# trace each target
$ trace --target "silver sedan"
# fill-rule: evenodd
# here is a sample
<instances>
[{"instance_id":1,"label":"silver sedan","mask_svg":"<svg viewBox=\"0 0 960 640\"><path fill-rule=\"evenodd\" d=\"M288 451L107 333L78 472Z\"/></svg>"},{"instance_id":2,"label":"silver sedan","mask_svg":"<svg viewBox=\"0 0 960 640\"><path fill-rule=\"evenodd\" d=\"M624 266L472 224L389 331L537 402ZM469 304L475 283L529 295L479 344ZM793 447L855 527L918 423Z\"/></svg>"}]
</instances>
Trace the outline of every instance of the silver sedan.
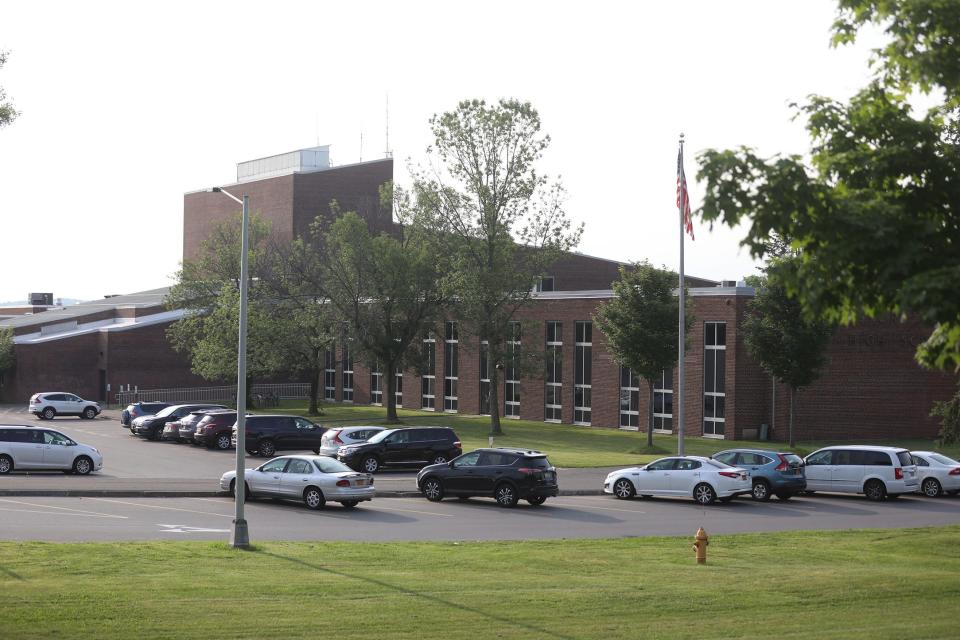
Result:
<instances>
[{"instance_id":1,"label":"silver sedan","mask_svg":"<svg viewBox=\"0 0 960 640\"><path fill-rule=\"evenodd\" d=\"M363 501L371 500L375 492L372 475L354 471L342 463L329 457L310 455L291 455L274 458L255 468L245 470L246 495L252 497L259 496L302 500L309 509L321 509L327 501L340 502L345 508L353 508ZM234 493L236 472L232 470L224 473L220 480L221 489Z\"/></svg>"},{"instance_id":2,"label":"silver sedan","mask_svg":"<svg viewBox=\"0 0 960 640\"><path fill-rule=\"evenodd\" d=\"M910 451L917 468L921 481L921 491L925 496L936 497L943 494L954 495L960 492L960 462L936 452L926 451Z\"/></svg>"}]
</instances>

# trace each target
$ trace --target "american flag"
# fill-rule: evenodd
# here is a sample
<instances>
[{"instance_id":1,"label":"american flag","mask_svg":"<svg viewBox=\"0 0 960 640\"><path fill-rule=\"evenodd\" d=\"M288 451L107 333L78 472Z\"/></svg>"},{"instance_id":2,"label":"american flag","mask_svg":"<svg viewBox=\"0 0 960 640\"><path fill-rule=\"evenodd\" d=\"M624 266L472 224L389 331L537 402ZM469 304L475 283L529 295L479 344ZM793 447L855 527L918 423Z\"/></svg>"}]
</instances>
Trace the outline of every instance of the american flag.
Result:
<instances>
[{"instance_id":1,"label":"american flag","mask_svg":"<svg viewBox=\"0 0 960 640\"><path fill-rule=\"evenodd\" d=\"M678 156L677 177L677 206L683 219L683 223L685 230L691 235L691 240L695 240L693 230L691 212L683 163L683 148L681 144Z\"/></svg>"}]
</instances>

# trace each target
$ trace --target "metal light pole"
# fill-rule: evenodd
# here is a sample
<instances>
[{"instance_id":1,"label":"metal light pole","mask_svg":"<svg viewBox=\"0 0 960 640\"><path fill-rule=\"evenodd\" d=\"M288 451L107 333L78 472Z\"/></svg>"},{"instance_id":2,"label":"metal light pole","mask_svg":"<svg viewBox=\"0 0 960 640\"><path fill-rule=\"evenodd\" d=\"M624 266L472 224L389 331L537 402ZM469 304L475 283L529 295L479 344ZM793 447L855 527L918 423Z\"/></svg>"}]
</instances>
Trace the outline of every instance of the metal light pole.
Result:
<instances>
[{"instance_id":1,"label":"metal light pole","mask_svg":"<svg viewBox=\"0 0 960 640\"><path fill-rule=\"evenodd\" d=\"M249 198L245 193L241 200L220 187L214 187L212 191L222 193L242 205L241 261L238 358L236 467L235 486L235 516L230 542L233 548L246 548L250 546L248 529L244 514L245 490L245 424L246 402L246 361L247 357L246 340L248 270L248 248Z\"/></svg>"}]
</instances>

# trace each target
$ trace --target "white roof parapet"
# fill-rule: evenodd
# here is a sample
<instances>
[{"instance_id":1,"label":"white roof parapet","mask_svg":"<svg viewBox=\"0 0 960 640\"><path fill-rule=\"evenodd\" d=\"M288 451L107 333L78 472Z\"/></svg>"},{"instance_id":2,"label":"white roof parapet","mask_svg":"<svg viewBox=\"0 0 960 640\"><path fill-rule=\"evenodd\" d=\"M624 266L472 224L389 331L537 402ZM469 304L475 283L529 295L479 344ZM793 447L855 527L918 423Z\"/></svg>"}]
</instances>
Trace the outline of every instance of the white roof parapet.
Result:
<instances>
[{"instance_id":1,"label":"white roof parapet","mask_svg":"<svg viewBox=\"0 0 960 640\"><path fill-rule=\"evenodd\" d=\"M14 344L36 344L65 339L97 332L107 332L124 331L175 321L187 314L186 310L179 309L133 318L114 318L82 324L77 324L72 328L65 327L60 331L53 333L40 331L28 334L19 335L14 337Z\"/></svg>"}]
</instances>

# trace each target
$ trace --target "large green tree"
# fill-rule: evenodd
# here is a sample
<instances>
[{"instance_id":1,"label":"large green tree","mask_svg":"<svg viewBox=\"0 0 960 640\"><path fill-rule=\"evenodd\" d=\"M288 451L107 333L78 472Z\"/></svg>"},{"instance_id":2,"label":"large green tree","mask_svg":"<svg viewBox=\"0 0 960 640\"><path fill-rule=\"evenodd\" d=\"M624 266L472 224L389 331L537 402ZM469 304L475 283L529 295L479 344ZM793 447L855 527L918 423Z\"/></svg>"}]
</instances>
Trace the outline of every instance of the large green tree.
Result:
<instances>
[{"instance_id":1,"label":"large green tree","mask_svg":"<svg viewBox=\"0 0 960 640\"><path fill-rule=\"evenodd\" d=\"M498 388L501 367L518 361L508 342L515 336L514 320L518 311L530 302L535 279L548 274L551 264L578 243L583 228L573 228L563 209L563 191L559 182L551 182L535 168L549 142L549 136L542 133L539 113L528 103L505 99L492 106L481 100L462 101L454 110L430 119L435 142L427 151L430 169L414 172L414 191L417 203L431 217L430 225L441 233L444 255L451 258L457 293L456 315L462 320L462 334L476 336L489 345L490 387L491 434L502 434Z\"/></svg>"},{"instance_id":2,"label":"large green tree","mask_svg":"<svg viewBox=\"0 0 960 640\"><path fill-rule=\"evenodd\" d=\"M323 286L331 306L348 322L356 353L380 368L385 385L387 421L397 422L394 372L418 363L420 339L425 328L437 322L450 293L444 282L450 272L448 260L437 244L437 234L425 221L421 212L409 205L408 195L386 184L384 195L387 202L393 201L395 214L402 224L397 235L372 234L367 225L357 214L350 212L339 217L332 225L325 238L326 255Z\"/></svg>"},{"instance_id":3,"label":"large green tree","mask_svg":"<svg viewBox=\"0 0 960 640\"><path fill-rule=\"evenodd\" d=\"M14 107L13 103L8 100L5 90L0 85L0 128L12 123L19 114ZM0 70L6 63L8 58L9 52L5 51L0 51Z\"/></svg>"},{"instance_id":4,"label":"large green tree","mask_svg":"<svg viewBox=\"0 0 960 640\"><path fill-rule=\"evenodd\" d=\"M779 275L789 270L799 258L784 256L772 260L766 271L767 275L756 283L759 287L741 327L745 344L750 355L769 373L777 380L788 385L790 389L790 403L788 435L790 447L796 446L794 435L795 395L798 390L814 382L827 362L826 351L833 333L833 326L821 320L811 319L804 315L799 300L788 295Z\"/></svg>"},{"instance_id":5,"label":"large green tree","mask_svg":"<svg viewBox=\"0 0 960 640\"><path fill-rule=\"evenodd\" d=\"M646 380L649 388L649 407L647 425L647 445L653 447L653 409L654 381L662 375L663 370L672 368L678 362L679 324L679 296L673 293L678 284L677 274L664 269L656 269L646 261L620 268L620 278L613 283L614 298L599 308L595 320L607 339L608 346L619 364L632 370L634 374ZM688 297L684 323L688 333L692 326L693 316Z\"/></svg>"},{"instance_id":6,"label":"large green tree","mask_svg":"<svg viewBox=\"0 0 960 640\"><path fill-rule=\"evenodd\" d=\"M4 374L14 368L16 363L15 354L14 333L12 328L8 327L0 327L0 386L2 386Z\"/></svg>"},{"instance_id":7,"label":"large green tree","mask_svg":"<svg viewBox=\"0 0 960 640\"><path fill-rule=\"evenodd\" d=\"M955 294L960 277L960 123L960 3L950 0L903 2L891 0L840 0L833 41L835 45L853 42L865 24L883 28L888 42L873 53L874 79L847 102L814 95L797 108L797 115L805 120L812 144L809 157L793 156L760 157L751 149L709 150L701 154L698 178L707 184L701 214L707 220L721 220L731 226L746 222L747 234L744 242L755 256L763 256L771 232L793 239L793 247L802 251L795 267L784 273L781 281L788 295L797 299L806 315L853 324L860 316L915 315L934 328L930 337L917 351L918 360L926 366L943 369L960 367L960 297ZM928 92L935 105L917 114L910 104L912 91Z\"/></svg>"}]
</instances>

